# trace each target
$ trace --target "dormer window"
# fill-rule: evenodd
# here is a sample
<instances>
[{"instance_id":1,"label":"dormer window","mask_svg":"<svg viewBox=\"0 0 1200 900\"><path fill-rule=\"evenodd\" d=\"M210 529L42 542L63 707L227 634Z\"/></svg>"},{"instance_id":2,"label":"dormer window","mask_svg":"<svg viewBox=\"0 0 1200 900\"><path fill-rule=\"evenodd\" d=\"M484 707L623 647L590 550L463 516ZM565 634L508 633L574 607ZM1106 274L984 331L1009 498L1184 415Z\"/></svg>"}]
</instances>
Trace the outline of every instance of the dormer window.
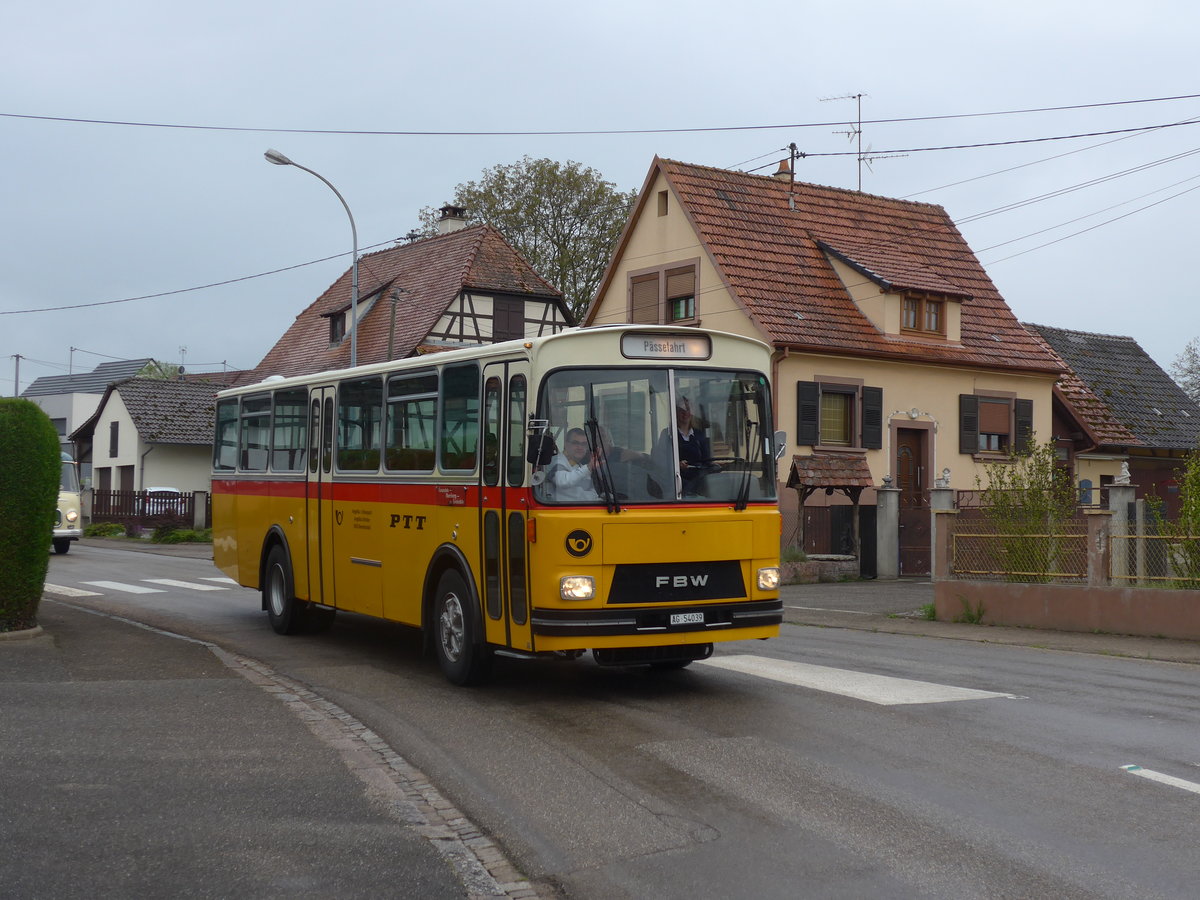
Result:
<instances>
[{"instance_id":1,"label":"dormer window","mask_svg":"<svg viewBox=\"0 0 1200 900\"><path fill-rule=\"evenodd\" d=\"M924 295L908 294L903 297L902 308L902 330L940 336L944 336L946 331L944 308L944 301Z\"/></svg>"},{"instance_id":2,"label":"dormer window","mask_svg":"<svg viewBox=\"0 0 1200 900\"><path fill-rule=\"evenodd\" d=\"M329 315L329 340L332 345L342 340L345 336L347 328L347 316L345 311Z\"/></svg>"}]
</instances>

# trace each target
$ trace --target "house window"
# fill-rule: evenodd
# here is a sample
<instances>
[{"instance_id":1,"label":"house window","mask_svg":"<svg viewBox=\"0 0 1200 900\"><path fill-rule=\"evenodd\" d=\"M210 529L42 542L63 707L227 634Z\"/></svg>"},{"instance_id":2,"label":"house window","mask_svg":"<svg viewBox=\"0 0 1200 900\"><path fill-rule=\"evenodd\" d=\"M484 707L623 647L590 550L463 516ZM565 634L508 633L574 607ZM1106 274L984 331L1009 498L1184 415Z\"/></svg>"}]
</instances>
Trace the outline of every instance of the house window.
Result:
<instances>
[{"instance_id":1,"label":"house window","mask_svg":"<svg viewBox=\"0 0 1200 900\"><path fill-rule=\"evenodd\" d=\"M666 190L658 191L657 198L657 213L659 217L668 215L668 193Z\"/></svg>"},{"instance_id":2,"label":"house window","mask_svg":"<svg viewBox=\"0 0 1200 900\"><path fill-rule=\"evenodd\" d=\"M692 323L697 315L697 264L693 262L685 265L673 265L631 276L629 284L629 320L636 324Z\"/></svg>"},{"instance_id":3,"label":"house window","mask_svg":"<svg viewBox=\"0 0 1200 900\"><path fill-rule=\"evenodd\" d=\"M853 393L828 390L822 390L821 397L819 430L821 445L844 446L851 446L854 438L853 420L854 398Z\"/></svg>"},{"instance_id":4,"label":"house window","mask_svg":"<svg viewBox=\"0 0 1200 900\"><path fill-rule=\"evenodd\" d=\"M1018 398L971 395L960 395L960 452L968 454L1021 452L1027 448L1032 436L1032 401Z\"/></svg>"},{"instance_id":5,"label":"house window","mask_svg":"<svg viewBox=\"0 0 1200 900\"><path fill-rule=\"evenodd\" d=\"M802 445L878 449L882 448L882 388L818 382L797 383L797 444Z\"/></svg>"},{"instance_id":6,"label":"house window","mask_svg":"<svg viewBox=\"0 0 1200 900\"><path fill-rule=\"evenodd\" d=\"M520 339L525 336L525 303L523 299L504 297L496 297L493 302L493 341L497 342L502 341Z\"/></svg>"},{"instance_id":7,"label":"house window","mask_svg":"<svg viewBox=\"0 0 1200 900\"><path fill-rule=\"evenodd\" d=\"M346 331L346 313L343 311L329 315L329 340L331 344L340 342L345 337Z\"/></svg>"},{"instance_id":8,"label":"house window","mask_svg":"<svg viewBox=\"0 0 1200 900\"><path fill-rule=\"evenodd\" d=\"M114 421L110 423L110 433L109 458L118 457L119 437L119 421Z\"/></svg>"},{"instance_id":9,"label":"house window","mask_svg":"<svg viewBox=\"0 0 1200 900\"><path fill-rule=\"evenodd\" d=\"M903 297L902 314L902 330L939 335L945 335L944 301L921 295L910 294Z\"/></svg>"}]
</instances>

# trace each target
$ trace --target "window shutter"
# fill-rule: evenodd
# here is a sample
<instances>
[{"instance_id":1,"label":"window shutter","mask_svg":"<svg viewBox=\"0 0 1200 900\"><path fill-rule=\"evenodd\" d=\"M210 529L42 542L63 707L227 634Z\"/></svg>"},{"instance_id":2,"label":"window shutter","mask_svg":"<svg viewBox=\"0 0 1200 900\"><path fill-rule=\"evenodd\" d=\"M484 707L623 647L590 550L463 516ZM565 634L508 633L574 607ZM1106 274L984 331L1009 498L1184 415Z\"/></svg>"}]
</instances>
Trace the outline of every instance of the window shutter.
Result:
<instances>
[{"instance_id":1,"label":"window shutter","mask_svg":"<svg viewBox=\"0 0 1200 900\"><path fill-rule=\"evenodd\" d=\"M1033 401L1029 399L1015 399L1014 406L1015 444L1017 451L1023 453L1028 452L1032 449L1033 439Z\"/></svg>"},{"instance_id":2,"label":"window shutter","mask_svg":"<svg viewBox=\"0 0 1200 900\"><path fill-rule=\"evenodd\" d=\"M881 387L862 387L862 448L867 449L882 449L882 402L883 391Z\"/></svg>"},{"instance_id":3,"label":"window shutter","mask_svg":"<svg viewBox=\"0 0 1200 900\"><path fill-rule=\"evenodd\" d=\"M797 382L797 445L810 446L818 443L819 429L819 411L820 393L819 384L815 382Z\"/></svg>"},{"instance_id":4,"label":"window shutter","mask_svg":"<svg viewBox=\"0 0 1200 900\"><path fill-rule=\"evenodd\" d=\"M690 266L685 268L667 269L666 274L666 299L694 296L695 292L695 269Z\"/></svg>"},{"instance_id":5,"label":"window shutter","mask_svg":"<svg viewBox=\"0 0 1200 900\"><path fill-rule=\"evenodd\" d=\"M979 448L979 402L977 396L970 394L961 394L960 399L960 453L967 454L975 454Z\"/></svg>"},{"instance_id":6,"label":"window shutter","mask_svg":"<svg viewBox=\"0 0 1200 900\"><path fill-rule=\"evenodd\" d=\"M659 276L655 274L634 277L631 281L631 294L630 321L637 324L657 324L659 320L659 309L658 298Z\"/></svg>"}]
</instances>

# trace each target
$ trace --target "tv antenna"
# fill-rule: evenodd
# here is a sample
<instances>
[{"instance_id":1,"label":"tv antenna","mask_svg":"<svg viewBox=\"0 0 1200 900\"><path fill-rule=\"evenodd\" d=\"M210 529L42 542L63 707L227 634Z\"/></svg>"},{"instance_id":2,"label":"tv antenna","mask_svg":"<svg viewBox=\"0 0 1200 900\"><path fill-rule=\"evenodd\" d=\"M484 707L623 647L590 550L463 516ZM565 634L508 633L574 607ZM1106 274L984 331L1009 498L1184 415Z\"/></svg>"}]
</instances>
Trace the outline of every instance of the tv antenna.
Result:
<instances>
[{"instance_id":1,"label":"tv antenna","mask_svg":"<svg viewBox=\"0 0 1200 900\"><path fill-rule=\"evenodd\" d=\"M907 157L907 154L872 154L870 143L864 153L862 145L862 99L868 95L861 92L834 97L819 98L821 103L839 100L856 100L856 121L849 124L848 130L832 132L847 135L849 140L856 143L857 173L857 191L862 192L862 171L864 164L873 172L872 162L879 159Z\"/></svg>"}]
</instances>

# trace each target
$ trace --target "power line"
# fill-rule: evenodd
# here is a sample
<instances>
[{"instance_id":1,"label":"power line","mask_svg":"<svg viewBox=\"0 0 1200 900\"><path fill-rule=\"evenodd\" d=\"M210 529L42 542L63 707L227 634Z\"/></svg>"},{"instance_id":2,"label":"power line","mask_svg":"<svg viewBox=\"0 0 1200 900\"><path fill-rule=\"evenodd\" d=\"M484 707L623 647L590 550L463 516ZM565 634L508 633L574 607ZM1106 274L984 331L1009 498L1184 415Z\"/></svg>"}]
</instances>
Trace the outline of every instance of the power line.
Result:
<instances>
[{"instance_id":1,"label":"power line","mask_svg":"<svg viewBox=\"0 0 1200 900\"><path fill-rule=\"evenodd\" d=\"M150 128L279 134L309 134L377 136L442 137L562 136L669 134L764 130L827 127L846 124L845 120L825 122L643 129L600 129L501 131L427 131L322 129L253 127L134 121L11 113L0 113L3 118L83 124ZM892 124L1003 116L1091 109L1195 99L1200 98L1200 93L1171 96L1036 108L863 120L860 124Z\"/></svg>"}]
</instances>

